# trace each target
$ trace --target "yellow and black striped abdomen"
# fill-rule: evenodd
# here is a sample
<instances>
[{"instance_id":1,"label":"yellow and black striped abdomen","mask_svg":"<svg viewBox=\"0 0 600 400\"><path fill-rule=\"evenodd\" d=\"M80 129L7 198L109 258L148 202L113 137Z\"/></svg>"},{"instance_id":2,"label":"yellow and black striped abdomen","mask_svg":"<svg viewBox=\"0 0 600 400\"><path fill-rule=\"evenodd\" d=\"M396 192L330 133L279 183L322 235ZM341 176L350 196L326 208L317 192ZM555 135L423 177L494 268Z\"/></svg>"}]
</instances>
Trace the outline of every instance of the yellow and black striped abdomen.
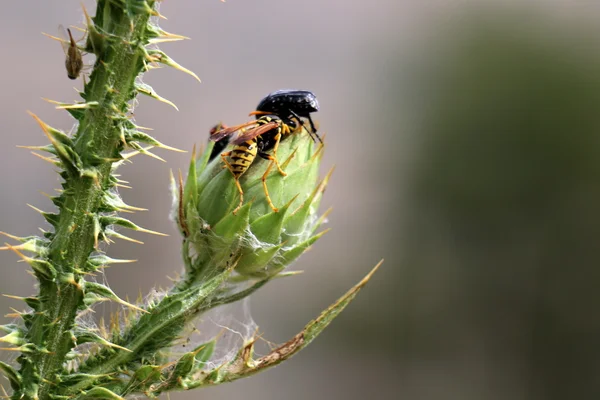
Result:
<instances>
[{"instance_id":1,"label":"yellow and black striped abdomen","mask_svg":"<svg viewBox=\"0 0 600 400\"><path fill-rule=\"evenodd\" d=\"M241 144L235 147L232 151L230 156L231 162L232 172L236 178L238 178L245 173L255 159L257 155L257 144L256 140L252 139Z\"/></svg>"}]
</instances>

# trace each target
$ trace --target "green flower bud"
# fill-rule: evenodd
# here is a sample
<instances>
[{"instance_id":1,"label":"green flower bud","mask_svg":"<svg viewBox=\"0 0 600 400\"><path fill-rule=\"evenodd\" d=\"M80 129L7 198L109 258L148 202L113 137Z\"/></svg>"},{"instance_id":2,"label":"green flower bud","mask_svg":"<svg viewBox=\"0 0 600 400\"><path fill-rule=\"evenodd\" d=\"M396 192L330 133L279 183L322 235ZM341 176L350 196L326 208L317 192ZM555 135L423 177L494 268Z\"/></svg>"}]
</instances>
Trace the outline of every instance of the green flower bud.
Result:
<instances>
[{"instance_id":1,"label":"green flower bud","mask_svg":"<svg viewBox=\"0 0 600 400\"><path fill-rule=\"evenodd\" d=\"M233 175L219 156L209 161L214 144L210 143L198 160L193 156L187 180L178 194L176 218L184 238L184 258L186 262L186 274L183 287L188 287L233 266L237 274L230 279L234 281L257 280L268 280L279 274L319 238L324 232L314 234L324 219L317 216L317 209L330 174L318 184L319 166L324 146L314 143L305 128L300 128L281 140L276 156L286 176L279 172L274 162L265 181L271 201L278 210L273 210L269 203L263 184L263 177L272 161L263 159L257 156L239 180L243 193L244 201L240 208L240 195ZM231 150L234 146L230 146L225 151Z\"/></svg>"}]
</instances>

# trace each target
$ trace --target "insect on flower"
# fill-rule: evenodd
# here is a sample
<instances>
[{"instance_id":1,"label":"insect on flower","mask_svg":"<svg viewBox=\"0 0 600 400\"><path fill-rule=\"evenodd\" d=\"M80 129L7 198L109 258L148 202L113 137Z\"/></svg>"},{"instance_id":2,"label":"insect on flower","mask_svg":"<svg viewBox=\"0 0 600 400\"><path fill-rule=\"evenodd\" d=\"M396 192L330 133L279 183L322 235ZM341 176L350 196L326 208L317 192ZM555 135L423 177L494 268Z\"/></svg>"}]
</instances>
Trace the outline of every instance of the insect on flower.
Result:
<instances>
[{"instance_id":1,"label":"insect on flower","mask_svg":"<svg viewBox=\"0 0 600 400\"><path fill-rule=\"evenodd\" d=\"M274 164L276 165L281 175L287 175L282 169L277 158L277 149L281 140L295 131L297 127L296 123L291 120L287 123L276 117L263 116L256 120L232 127L224 128L218 131L211 132L210 139L216 142L229 137L235 133L241 132L229 142L235 146L232 150L221 154L221 158L227 169L231 172L240 195L239 205L233 211L234 215L243 206L243 191L239 181L240 177L245 173L255 160L257 155L262 158L271 161L262 177L262 182L267 202L274 212L278 212L269 195L266 179ZM266 152L272 149L273 155ZM229 156L230 161L226 160Z\"/></svg>"},{"instance_id":2,"label":"insect on flower","mask_svg":"<svg viewBox=\"0 0 600 400\"><path fill-rule=\"evenodd\" d=\"M58 29L58 36L54 36L44 33L47 36L60 42L65 54L65 66L67 71L67 75L70 79L74 80L78 78L84 66L81 50L78 47L69 28L65 29L61 24Z\"/></svg>"},{"instance_id":3,"label":"insect on flower","mask_svg":"<svg viewBox=\"0 0 600 400\"><path fill-rule=\"evenodd\" d=\"M65 64L67 71L67 75L71 80L77 79L83 67L83 61L81 52L78 48L75 41L69 28L67 30L69 37L69 43L65 51L66 55Z\"/></svg>"},{"instance_id":4,"label":"insect on flower","mask_svg":"<svg viewBox=\"0 0 600 400\"><path fill-rule=\"evenodd\" d=\"M261 100L254 111L248 115L255 115L257 119L265 115L274 115L280 118L286 124L290 125L294 117L301 126L305 126L302 117L307 118L311 127L310 134L314 141L313 135L322 143L310 114L319 110L319 103L314 93L310 91L290 89L282 89L269 94Z\"/></svg>"}]
</instances>

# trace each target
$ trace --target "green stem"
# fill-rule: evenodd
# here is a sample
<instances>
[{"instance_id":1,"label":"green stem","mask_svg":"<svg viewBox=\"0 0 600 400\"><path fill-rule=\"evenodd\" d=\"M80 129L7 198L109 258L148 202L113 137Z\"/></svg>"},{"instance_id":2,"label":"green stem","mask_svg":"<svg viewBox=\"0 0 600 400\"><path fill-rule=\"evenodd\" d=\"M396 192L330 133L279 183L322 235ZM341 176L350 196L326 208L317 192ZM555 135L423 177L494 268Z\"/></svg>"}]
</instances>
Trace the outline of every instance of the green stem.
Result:
<instances>
[{"instance_id":1,"label":"green stem","mask_svg":"<svg viewBox=\"0 0 600 400\"><path fill-rule=\"evenodd\" d=\"M202 285L165 297L148 313L142 315L122 336L122 340L117 343L130 351L122 351L106 350L94 358L87 364L81 365L79 372L86 374L90 377L82 380L65 390L61 395L72 396L83 390L88 390L104 382L95 377L113 373L118 367L131 363L139 362L146 355L154 355L160 350L170 345L174 339L178 337L186 324L204 312L213 307L211 295L227 280L231 271L225 271Z\"/></svg>"},{"instance_id":2,"label":"green stem","mask_svg":"<svg viewBox=\"0 0 600 400\"><path fill-rule=\"evenodd\" d=\"M53 239L49 248L48 259L56 269L59 277L73 274L76 283L81 279L80 273L94 249L95 237L95 215L99 214L103 194L110 186L111 161L97 161L114 159L121 144L117 121L128 108L127 102L135 96L134 80L144 67L142 46L149 15L142 13L132 16L127 14L125 10L109 1L98 1L97 15L105 16L96 19L97 26L110 35L109 44L99 56L87 87L85 97L87 102L97 101L99 106L87 110L80 122L74 142L75 150L81 159L84 168L96 168L97 180L90 178L63 173L65 188ZM26 398L35 397L35 387L39 386L37 394L38 400L48 400L52 390L56 375L64 365L66 355L75 345L71 333L78 309L82 303L83 294L79 287L72 283L41 279L40 288L41 309L32 316L29 338L38 350L21 359L24 389L21 395Z\"/></svg>"}]
</instances>

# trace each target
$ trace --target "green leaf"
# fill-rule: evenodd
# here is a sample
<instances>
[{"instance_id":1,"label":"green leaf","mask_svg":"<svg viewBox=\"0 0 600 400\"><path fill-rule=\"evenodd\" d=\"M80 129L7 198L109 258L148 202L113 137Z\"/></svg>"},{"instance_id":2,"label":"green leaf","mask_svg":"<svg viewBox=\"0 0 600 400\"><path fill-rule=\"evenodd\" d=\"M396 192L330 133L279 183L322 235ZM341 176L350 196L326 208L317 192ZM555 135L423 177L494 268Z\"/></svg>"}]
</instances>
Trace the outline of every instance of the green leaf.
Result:
<instances>
[{"instance_id":1,"label":"green leaf","mask_svg":"<svg viewBox=\"0 0 600 400\"><path fill-rule=\"evenodd\" d=\"M21 388L22 379L19 373L13 368L9 365L5 363L0 361L0 368L9 381L12 389L15 391L19 391Z\"/></svg>"},{"instance_id":2,"label":"green leaf","mask_svg":"<svg viewBox=\"0 0 600 400\"><path fill-rule=\"evenodd\" d=\"M112 391L103 387L97 386L90 390L83 392L81 398L99 399L118 400L125 400L125 399Z\"/></svg>"}]
</instances>

